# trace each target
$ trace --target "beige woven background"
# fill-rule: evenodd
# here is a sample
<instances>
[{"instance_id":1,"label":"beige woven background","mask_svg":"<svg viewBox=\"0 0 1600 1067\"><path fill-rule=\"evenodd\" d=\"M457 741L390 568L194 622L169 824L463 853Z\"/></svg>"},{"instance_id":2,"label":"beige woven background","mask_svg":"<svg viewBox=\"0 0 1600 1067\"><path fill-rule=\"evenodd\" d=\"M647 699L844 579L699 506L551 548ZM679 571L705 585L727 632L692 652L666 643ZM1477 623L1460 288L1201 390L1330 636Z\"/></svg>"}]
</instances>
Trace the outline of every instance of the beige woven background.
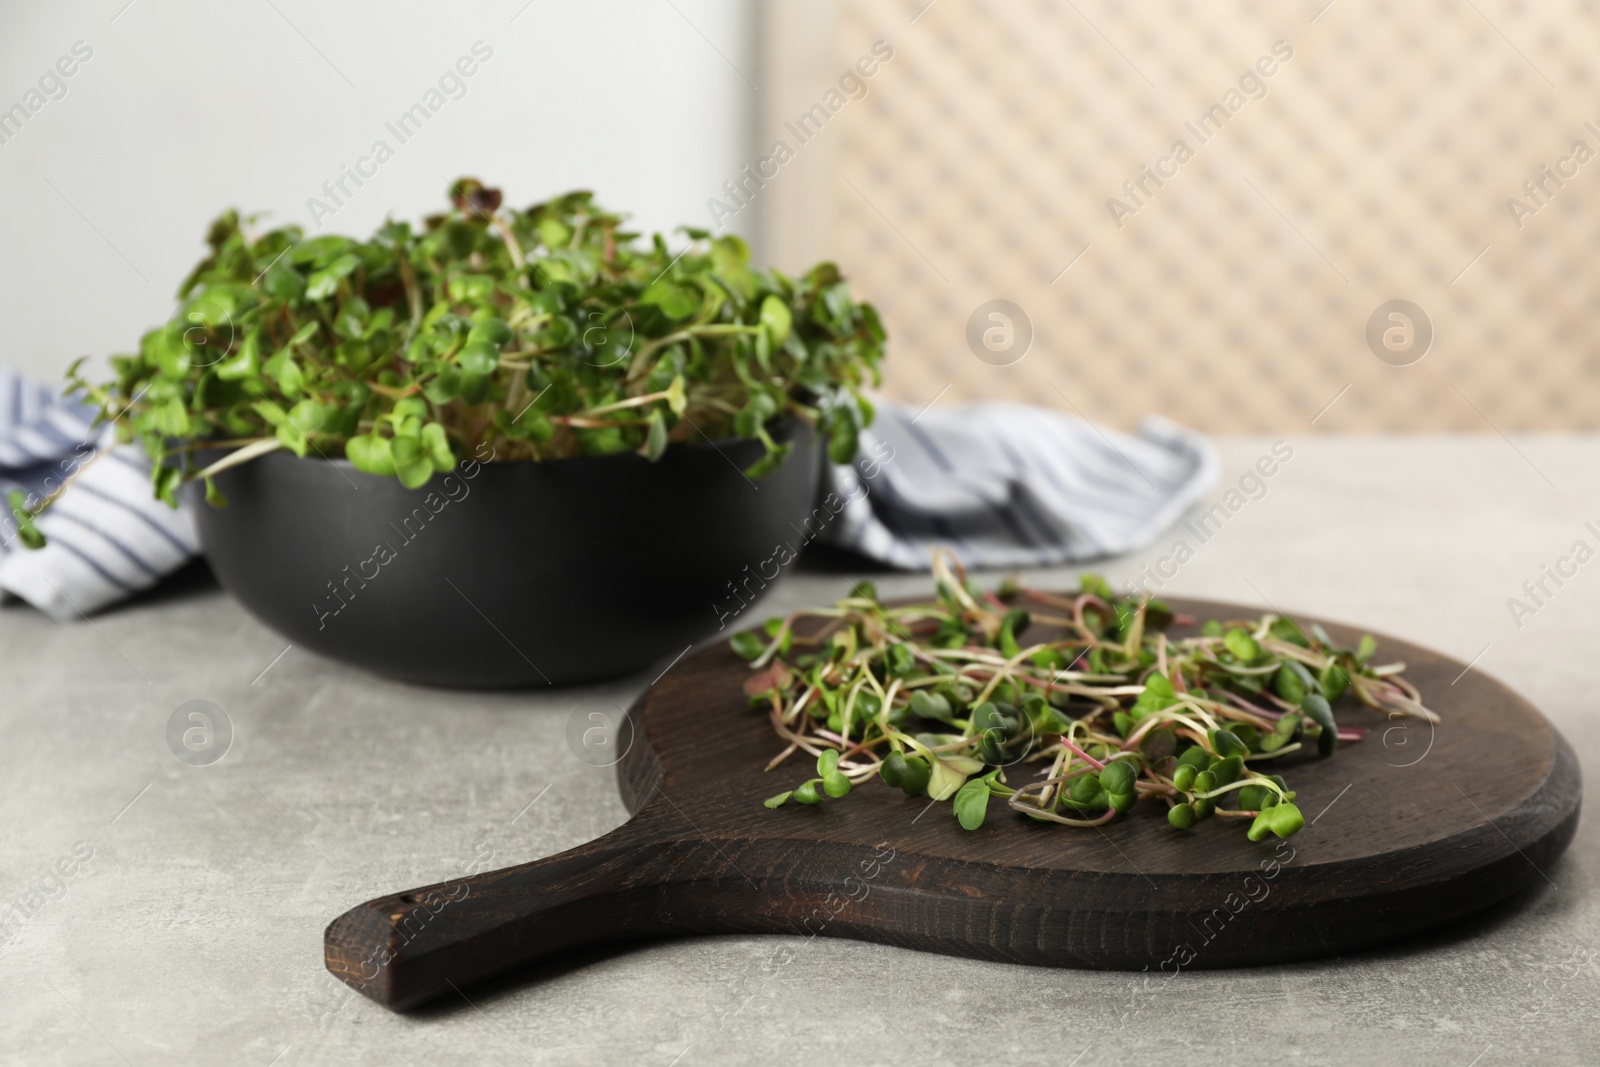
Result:
<instances>
[{"instance_id":1,"label":"beige woven background","mask_svg":"<svg viewBox=\"0 0 1600 1067\"><path fill-rule=\"evenodd\" d=\"M783 265L834 257L885 314L893 337L886 392L917 405L1002 397L1043 403L1125 427L1152 410L1211 432L1595 429L1600 423L1596 273L1600 155L1535 201L1522 187L1583 143L1600 154L1600 73L1600 26L1593 3L1480 0L1117 3L1086 0L776 0L762 14L761 145L785 139L796 156L761 194L762 254ZM1429 313L1437 336L1425 359L1404 368L1381 363L1365 344L1366 321L1380 303L1409 298ZM1020 304L1036 331L1031 351L1013 366L994 366L975 358L964 340L969 313L994 297ZM803 146L783 125L809 109L880 38L895 56ZM1294 52L1204 145L1188 128L1280 40ZM1106 205L1145 164L1152 166L1182 138L1195 154L1119 227ZM1517 221L1506 205L1511 196L1538 210Z\"/></svg>"}]
</instances>

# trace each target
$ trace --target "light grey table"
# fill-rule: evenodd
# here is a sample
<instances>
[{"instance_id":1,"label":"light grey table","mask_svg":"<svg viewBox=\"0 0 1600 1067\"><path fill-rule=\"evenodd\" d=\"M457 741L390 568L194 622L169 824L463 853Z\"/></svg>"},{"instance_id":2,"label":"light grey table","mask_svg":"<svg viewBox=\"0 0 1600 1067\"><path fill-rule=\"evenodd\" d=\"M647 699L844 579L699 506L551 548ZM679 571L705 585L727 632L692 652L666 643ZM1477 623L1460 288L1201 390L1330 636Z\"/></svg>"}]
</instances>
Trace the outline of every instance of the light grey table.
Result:
<instances>
[{"instance_id":1,"label":"light grey table","mask_svg":"<svg viewBox=\"0 0 1600 1067\"><path fill-rule=\"evenodd\" d=\"M537 981L468 992L473 1001L401 1018L353 994L322 970L321 932L332 916L377 893L442 879L492 854L496 866L552 854L608 831L626 818L609 773L580 763L564 740L568 715L586 698L626 704L654 675L553 695L462 694L406 688L340 667L286 644L211 586L195 584L76 625L54 625L26 607L0 609L0 898L13 909L0 928L0 1063L301 1065L316 1064L1077 1064L1263 1062L1469 1066L1600 1063L1600 914L1594 886L1600 832L1587 812L1573 847L1540 891L1465 928L1354 957L1257 970L1186 973L1172 980L992 964L830 939L727 937L658 943L545 970ZM1281 606L1368 625L1449 652L1521 690L1562 729L1591 771L1600 753L1595 644L1600 561L1586 562L1533 613L1514 621L1507 601L1582 540L1600 550L1600 439L1475 437L1467 439L1296 439L1291 458L1204 541L1181 525L1144 552L1100 566L1111 578L1130 581L1186 539L1194 557L1164 580L1163 591ZM165 729L175 707L198 698L223 707L235 732L228 755L211 766L186 766L169 751ZM849 576L802 571L775 589L770 611L840 596ZM1272 442L1226 441L1223 495ZM879 578L888 593L925 590L923 575Z\"/></svg>"}]
</instances>

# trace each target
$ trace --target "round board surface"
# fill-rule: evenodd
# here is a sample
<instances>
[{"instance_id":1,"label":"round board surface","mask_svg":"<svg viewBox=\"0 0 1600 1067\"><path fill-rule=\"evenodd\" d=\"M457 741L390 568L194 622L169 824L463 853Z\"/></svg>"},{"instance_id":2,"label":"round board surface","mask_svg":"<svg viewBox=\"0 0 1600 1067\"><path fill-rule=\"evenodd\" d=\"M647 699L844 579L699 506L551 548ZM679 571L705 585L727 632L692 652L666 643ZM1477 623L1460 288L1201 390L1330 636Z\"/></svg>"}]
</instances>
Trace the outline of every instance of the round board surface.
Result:
<instances>
[{"instance_id":1,"label":"round board surface","mask_svg":"<svg viewBox=\"0 0 1600 1067\"><path fill-rule=\"evenodd\" d=\"M1294 838L1251 843L1238 823L1212 818L1185 832L1170 828L1159 805L1143 804L1099 830L1035 823L995 799L980 831L963 831L949 808L868 781L844 798L768 811L761 801L811 776L804 754L764 771L783 745L742 691L750 668L719 641L673 666L631 709L618 783L634 819L613 833L556 857L372 901L336 919L327 934L327 964L339 977L391 1007L404 1008L521 964L587 943L695 933L763 932L850 937L939 952L1031 964L1158 970L1264 964L1338 953L1386 942L1461 918L1540 882L1576 832L1582 779L1570 746L1532 706L1492 678L1440 654L1378 634L1380 662L1399 661L1442 723L1386 717L1346 699L1335 709L1340 725L1368 727L1364 741L1342 744L1332 759L1286 757L1281 764L1308 823ZM1173 599L1176 612L1201 619L1253 617L1257 612L1227 604ZM1354 647L1362 631L1324 622L1335 641ZM1014 786L1038 773L1026 763L1007 772Z\"/></svg>"}]
</instances>

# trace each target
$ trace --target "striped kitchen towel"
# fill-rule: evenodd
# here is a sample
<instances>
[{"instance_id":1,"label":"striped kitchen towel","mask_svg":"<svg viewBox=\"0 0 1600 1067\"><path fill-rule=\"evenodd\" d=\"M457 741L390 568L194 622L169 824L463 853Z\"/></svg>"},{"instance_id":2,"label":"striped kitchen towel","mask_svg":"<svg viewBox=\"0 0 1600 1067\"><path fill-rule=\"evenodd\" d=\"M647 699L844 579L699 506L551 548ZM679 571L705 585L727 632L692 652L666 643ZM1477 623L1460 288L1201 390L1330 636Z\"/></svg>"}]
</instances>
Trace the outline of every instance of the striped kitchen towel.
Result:
<instances>
[{"instance_id":1,"label":"striped kitchen towel","mask_svg":"<svg viewBox=\"0 0 1600 1067\"><path fill-rule=\"evenodd\" d=\"M152 498L149 461L138 445L116 445L114 426L92 427L93 410L60 395L59 391L0 367L0 499L8 490L22 489L31 503L69 486L35 524L48 542L43 549L30 550L19 542L9 508L0 509L0 597L20 597L60 621L81 617L154 585L197 554L198 544L189 513L173 510Z\"/></svg>"},{"instance_id":2,"label":"striped kitchen towel","mask_svg":"<svg viewBox=\"0 0 1600 1067\"><path fill-rule=\"evenodd\" d=\"M969 568L1009 568L1074 563L1130 551L1148 544L1216 483L1220 464L1215 450L1205 437L1157 417L1147 418L1133 436L1037 407L996 403L922 410L882 403L872 426L863 433L856 462L832 467L832 489L807 524L806 535L904 570L928 569L934 548L948 545Z\"/></svg>"}]
</instances>

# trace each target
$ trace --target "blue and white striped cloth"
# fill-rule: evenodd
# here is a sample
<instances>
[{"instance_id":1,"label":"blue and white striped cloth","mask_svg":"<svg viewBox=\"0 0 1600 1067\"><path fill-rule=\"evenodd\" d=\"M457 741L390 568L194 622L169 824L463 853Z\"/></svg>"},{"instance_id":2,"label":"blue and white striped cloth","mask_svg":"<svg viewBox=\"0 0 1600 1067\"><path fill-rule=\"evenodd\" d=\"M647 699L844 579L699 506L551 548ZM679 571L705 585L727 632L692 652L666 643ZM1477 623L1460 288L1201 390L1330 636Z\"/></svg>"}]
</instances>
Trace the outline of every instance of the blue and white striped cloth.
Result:
<instances>
[{"instance_id":1,"label":"blue and white striped cloth","mask_svg":"<svg viewBox=\"0 0 1600 1067\"><path fill-rule=\"evenodd\" d=\"M1206 438L1158 418L1147 419L1133 436L1039 408L1005 403L923 410L884 402L863 438L856 462L831 468L831 485L801 534L904 570L928 569L934 548L949 546L972 568L1008 568L1073 563L1128 552L1152 541L1216 482L1220 462ZM18 544L8 508L0 516L0 596L21 597L60 621L85 616L155 584L199 553L191 515L152 499L147 458L137 446L115 445L112 426L91 427L91 410L0 367L0 492L14 487L42 497L68 481L70 487L36 522L49 544L36 552Z\"/></svg>"},{"instance_id":2,"label":"blue and white striped cloth","mask_svg":"<svg viewBox=\"0 0 1600 1067\"><path fill-rule=\"evenodd\" d=\"M33 503L67 484L68 488L35 523L48 542L45 548L31 551L19 543L9 507L0 510L0 597L20 597L59 621L82 617L155 584L198 554L198 544L190 514L173 510L152 498L149 461L137 445L115 445L113 426L92 427L93 411L47 387L0 367L0 499L8 490L21 489Z\"/></svg>"},{"instance_id":3,"label":"blue and white striped cloth","mask_svg":"<svg viewBox=\"0 0 1600 1067\"><path fill-rule=\"evenodd\" d=\"M817 539L905 570L928 569L934 548L948 546L971 568L1011 568L1072 563L1133 551L1155 539L1216 483L1220 466L1216 451L1203 436L1156 417L1147 418L1133 436L1037 407L994 403L916 411L883 402L872 426L863 433L856 463L832 467L833 491L814 518L828 523L814 534Z\"/></svg>"}]
</instances>

